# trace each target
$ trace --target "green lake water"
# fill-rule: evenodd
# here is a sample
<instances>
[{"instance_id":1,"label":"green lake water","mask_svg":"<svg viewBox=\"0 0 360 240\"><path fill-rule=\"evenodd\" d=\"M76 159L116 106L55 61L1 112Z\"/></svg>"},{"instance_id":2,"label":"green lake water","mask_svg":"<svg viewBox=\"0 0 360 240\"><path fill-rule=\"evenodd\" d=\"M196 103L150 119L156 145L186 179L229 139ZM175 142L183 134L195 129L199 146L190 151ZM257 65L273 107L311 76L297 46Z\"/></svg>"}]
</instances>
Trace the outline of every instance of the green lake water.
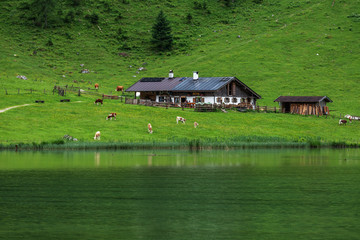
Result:
<instances>
[{"instance_id":1,"label":"green lake water","mask_svg":"<svg viewBox=\"0 0 360 240\"><path fill-rule=\"evenodd\" d=\"M335 149L306 150L276 149L272 150L205 151L198 152L180 151L120 151L16 152L4 151L0 152L0 239L188 239L360 239L360 149Z\"/></svg>"}]
</instances>

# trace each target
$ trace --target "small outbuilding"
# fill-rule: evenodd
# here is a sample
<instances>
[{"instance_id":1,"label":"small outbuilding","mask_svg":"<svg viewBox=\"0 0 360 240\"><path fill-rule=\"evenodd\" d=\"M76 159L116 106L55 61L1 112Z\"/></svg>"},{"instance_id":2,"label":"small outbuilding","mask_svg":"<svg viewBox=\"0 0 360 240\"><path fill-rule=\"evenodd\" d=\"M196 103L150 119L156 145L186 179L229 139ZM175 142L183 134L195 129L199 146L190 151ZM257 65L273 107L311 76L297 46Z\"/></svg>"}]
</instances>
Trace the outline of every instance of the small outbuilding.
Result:
<instances>
[{"instance_id":1,"label":"small outbuilding","mask_svg":"<svg viewBox=\"0 0 360 240\"><path fill-rule=\"evenodd\" d=\"M331 99L326 96L281 96L274 100L274 102L279 102L280 107L282 112L284 113L288 113L306 115L328 115L329 113L329 108L325 105L329 102L333 102Z\"/></svg>"}]
</instances>

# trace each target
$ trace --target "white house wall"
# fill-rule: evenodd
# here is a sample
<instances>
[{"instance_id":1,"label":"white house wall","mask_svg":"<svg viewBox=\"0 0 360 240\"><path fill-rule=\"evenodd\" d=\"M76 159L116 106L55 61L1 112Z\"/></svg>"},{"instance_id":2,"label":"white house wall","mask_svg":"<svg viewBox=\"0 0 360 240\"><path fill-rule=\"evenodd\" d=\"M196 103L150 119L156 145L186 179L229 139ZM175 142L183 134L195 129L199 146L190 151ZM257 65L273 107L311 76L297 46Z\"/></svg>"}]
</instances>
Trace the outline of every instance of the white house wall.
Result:
<instances>
[{"instance_id":1,"label":"white house wall","mask_svg":"<svg viewBox=\"0 0 360 240\"><path fill-rule=\"evenodd\" d=\"M232 99L235 97L231 97L213 96L201 96L201 98L204 98L204 102L203 103L213 104L218 103L217 100L219 98L223 99L222 100L222 104L228 105L231 104L237 104L241 103L244 98L246 102L246 99L248 98L236 97L237 101L236 103L233 103ZM194 102L194 98L200 97L198 96L186 96L186 98L187 102L192 103ZM254 98L251 98L251 102L250 102L255 108L255 103ZM182 96L171 96L171 102L174 102L174 97L176 97L180 98ZM156 102L159 102L159 97L164 95L157 95L156 98ZM229 98L229 102L227 103L225 102L225 98Z\"/></svg>"}]
</instances>

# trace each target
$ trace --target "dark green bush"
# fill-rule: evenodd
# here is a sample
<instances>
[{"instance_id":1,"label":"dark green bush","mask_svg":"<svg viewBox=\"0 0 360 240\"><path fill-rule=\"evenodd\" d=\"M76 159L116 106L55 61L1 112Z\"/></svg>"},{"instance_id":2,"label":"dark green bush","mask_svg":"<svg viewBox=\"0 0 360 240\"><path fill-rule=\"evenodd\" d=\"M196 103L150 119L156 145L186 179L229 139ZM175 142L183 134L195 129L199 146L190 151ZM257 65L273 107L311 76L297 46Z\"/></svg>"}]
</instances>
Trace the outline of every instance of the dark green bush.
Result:
<instances>
[{"instance_id":1,"label":"dark green bush","mask_svg":"<svg viewBox=\"0 0 360 240\"><path fill-rule=\"evenodd\" d=\"M86 20L88 20L93 24L98 24L99 20L99 18L98 14L94 13L90 14L87 14L85 17Z\"/></svg>"}]
</instances>

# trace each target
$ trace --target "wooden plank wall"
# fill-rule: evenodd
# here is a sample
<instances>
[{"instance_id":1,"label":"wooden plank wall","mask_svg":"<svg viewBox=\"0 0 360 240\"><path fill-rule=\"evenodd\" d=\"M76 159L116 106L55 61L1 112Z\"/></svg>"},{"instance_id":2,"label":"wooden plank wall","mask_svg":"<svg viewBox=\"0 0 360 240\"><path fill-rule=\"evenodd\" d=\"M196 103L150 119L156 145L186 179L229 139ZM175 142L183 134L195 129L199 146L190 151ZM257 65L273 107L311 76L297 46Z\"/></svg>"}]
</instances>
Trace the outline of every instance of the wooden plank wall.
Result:
<instances>
[{"instance_id":1,"label":"wooden plank wall","mask_svg":"<svg viewBox=\"0 0 360 240\"><path fill-rule=\"evenodd\" d=\"M323 107L315 105L316 104L291 104L290 109L290 113L294 114L307 115L315 115L320 116L325 115L329 115L329 108L326 106Z\"/></svg>"}]
</instances>

